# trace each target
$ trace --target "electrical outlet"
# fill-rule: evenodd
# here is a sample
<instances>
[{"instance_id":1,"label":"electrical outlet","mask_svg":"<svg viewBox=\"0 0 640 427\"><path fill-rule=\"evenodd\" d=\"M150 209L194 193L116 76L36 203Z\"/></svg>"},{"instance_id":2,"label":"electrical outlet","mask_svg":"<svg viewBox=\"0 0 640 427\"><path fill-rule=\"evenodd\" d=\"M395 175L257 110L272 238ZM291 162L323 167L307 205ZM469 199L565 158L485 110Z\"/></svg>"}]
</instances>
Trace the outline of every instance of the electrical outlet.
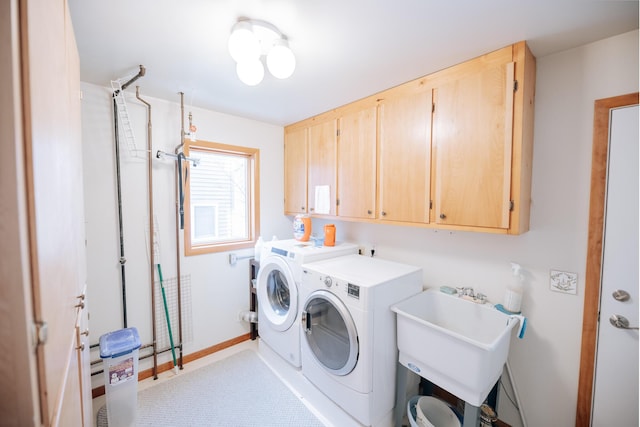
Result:
<instances>
[{"instance_id":1,"label":"electrical outlet","mask_svg":"<svg viewBox=\"0 0 640 427\"><path fill-rule=\"evenodd\" d=\"M234 253L230 253L229 256L229 264L233 266L234 265L237 263L237 255Z\"/></svg>"},{"instance_id":2,"label":"electrical outlet","mask_svg":"<svg viewBox=\"0 0 640 427\"><path fill-rule=\"evenodd\" d=\"M553 291L569 294L576 295L577 293L577 273L566 272L562 271L554 270L550 270L550 289Z\"/></svg>"}]
</instances>

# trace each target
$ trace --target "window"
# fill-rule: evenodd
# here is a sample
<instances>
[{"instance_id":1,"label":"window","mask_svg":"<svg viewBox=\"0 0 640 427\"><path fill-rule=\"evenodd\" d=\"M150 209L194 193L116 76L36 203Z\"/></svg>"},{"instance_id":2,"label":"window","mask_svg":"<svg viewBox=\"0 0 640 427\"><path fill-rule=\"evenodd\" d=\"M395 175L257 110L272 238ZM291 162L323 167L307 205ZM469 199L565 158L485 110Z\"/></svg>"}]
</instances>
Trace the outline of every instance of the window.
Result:
<instances>
[{"instance_id":1,"label":"window","mask_svg":"<svg viewBox=\"0 0 640 427\"><path fill-rule=\"evenodd\" d=\"M259 150L251 148L201 141L186 141L185 146L185 156L200 160L198 165L188 164L184 203L185 221L185 255L194 255L252 247L259 231Z\"/></svg>"}]
</instances>

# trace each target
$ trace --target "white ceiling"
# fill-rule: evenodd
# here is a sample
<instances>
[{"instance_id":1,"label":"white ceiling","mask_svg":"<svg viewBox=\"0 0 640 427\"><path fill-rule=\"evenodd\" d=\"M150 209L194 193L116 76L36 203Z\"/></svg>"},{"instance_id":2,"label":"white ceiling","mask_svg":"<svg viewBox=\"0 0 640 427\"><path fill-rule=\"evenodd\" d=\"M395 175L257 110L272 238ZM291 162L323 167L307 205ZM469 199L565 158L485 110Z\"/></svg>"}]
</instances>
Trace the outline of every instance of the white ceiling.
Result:
<instances>
[{"instance_id":1,"label":"white ceiling","mask_svg":"<svg viewBox=\"0 0 640 427\"><path fill-rule=\"evenodd\" d=\"M113 80L136 74L139 64L146 66L146 75L135 82L143 95L179 102L178 92L185 92L185 104L280 125L289 124L519 41L527 40L534 55L540 57L638 28L638 1L541 0L131 0L68 0L81 61L81 81L107 86ZM280 29L288 38L297 60L297 66L292 78L279 80L267 73L259 86L249 87L239 81L226 45L230 30L239 17L268 21Z\"/></svg>"}]
</instances>

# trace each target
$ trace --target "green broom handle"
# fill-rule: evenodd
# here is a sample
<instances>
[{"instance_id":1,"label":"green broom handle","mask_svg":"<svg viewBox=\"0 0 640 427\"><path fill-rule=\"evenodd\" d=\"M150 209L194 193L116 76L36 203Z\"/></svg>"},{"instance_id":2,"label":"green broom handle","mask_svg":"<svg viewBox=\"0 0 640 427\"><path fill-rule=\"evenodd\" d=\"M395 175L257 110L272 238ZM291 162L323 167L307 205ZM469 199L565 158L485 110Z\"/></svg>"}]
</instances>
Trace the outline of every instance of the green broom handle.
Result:
<instances>
[{"instance_id":1,"label":"green broom handle","mask_svg":"<svg viewBox=\"0 0 640 427\"><path fill-rule=\"evenodd\" d=\"M173 359L174 367L177 366L177 362L176 357L174 344L172 334L172 330L169 315L165 292L163 284L163 278L160 264L157 264L163 300L165 313L167 322L169 336L171 348Z\"/></svg>"}]
</instances>

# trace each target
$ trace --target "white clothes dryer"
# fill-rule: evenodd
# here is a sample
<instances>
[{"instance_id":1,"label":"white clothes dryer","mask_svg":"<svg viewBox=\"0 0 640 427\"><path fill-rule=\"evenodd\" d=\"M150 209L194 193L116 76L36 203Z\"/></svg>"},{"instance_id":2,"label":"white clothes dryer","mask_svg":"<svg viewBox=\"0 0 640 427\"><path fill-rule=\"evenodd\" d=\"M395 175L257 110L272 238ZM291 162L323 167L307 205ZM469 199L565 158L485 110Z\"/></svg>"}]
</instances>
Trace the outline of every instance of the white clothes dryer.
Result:
<instances>
[{"instance_id":1,"label":"white clothes dryer","mask_svg":"<svg viewBox=\"0 0 640 427\"><path fill-rule=\"evenodd\" d=\"M395 378L398 358L397 354L395 316L390 306L422 291L422 268L381 259L357 255L342 257L303 265L301 295L304 301L301 314L302 334L301 345L302 373L308 380L358 422L366 426L391 425L395 400Z\"/></svg>"},{"instance_id":2,"label":"white clothes dryer","mask_svg":"<svg viewBox=\"0 0 640 427\"><path fill-rule=\"evenodd\" d=\"M301 368L300 343L300 326L299 319L300 309L299 286L302 264L308 262L357 253L358 246L354 244L336 242L336 246L330 247L322 246L316 247L311 243L291 239L269 242L264 244L261 254L260 266L256 280L256 291L258 303L258 331L261 342L267 345L296 368Z\"/></svg>"}]
</instances>

